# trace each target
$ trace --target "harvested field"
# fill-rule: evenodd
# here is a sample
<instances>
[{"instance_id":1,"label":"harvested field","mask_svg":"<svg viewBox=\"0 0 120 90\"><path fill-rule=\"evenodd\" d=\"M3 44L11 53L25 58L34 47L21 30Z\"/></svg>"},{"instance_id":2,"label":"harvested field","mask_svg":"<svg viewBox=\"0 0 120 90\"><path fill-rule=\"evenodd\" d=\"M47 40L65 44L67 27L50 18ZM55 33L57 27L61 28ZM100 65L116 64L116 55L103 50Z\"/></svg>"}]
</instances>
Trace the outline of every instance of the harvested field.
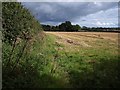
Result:
<instances>
[{"instance_id":1,"label":"harvested field","mask_svg":"<svg viewBox=\"0 0 120 90\"><path fill-rule=\"evenodd\" d=\"M72 47L70 46L74 47L78 46L78 47L82 46L80 47L99 47L99 48L104 46L108 46L115 45L116 48L118 44L118 33L100 32L46 32L47 34L51 34L56 36L56 38L57 42L62 43L67 47L69 46Z\"/></svg>"}]
</instances>

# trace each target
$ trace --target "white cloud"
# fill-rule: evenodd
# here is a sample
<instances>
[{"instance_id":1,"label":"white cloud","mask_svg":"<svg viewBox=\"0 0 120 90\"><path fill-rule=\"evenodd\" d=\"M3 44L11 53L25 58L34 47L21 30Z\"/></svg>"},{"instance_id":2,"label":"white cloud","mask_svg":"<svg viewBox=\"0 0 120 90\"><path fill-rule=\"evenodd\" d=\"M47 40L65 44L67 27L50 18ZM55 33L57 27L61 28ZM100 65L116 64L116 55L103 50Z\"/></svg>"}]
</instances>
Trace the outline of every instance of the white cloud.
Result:
<instances>
[{"instance_id":1,"label":"white cloud","mask_svg":"<svg viewBox=\"0 0 120 90\"><path fill-rule=\"evenodd\" d=\"M118 8L116 7L117 8L112 8L106 11L102 11L92 14L89 15L78 19L77 18L76 23L79 23L79 25L91 27L97 26L98 27L117 27L118 25Z\"/></svg>"},{"instance_id":2,"label":"white cloud","mask_svg":"<svg viewBox=\"0 0 120 90\"><path fill-rule=\"evenodd\" d=\"M113 23L105 22L101 22L99 21L95 24L98 26L105 26L116 25Z\"/></svg>"},{"instance_id":3,"label":"white cloud","mask_svg":"<svg viewBox=\"0 0 120 90\"><path fill-rule=\"evenodd\" d=\"M97 21L96 25L99 26L104 25L99 21Z\"/></svg>"}]
</instances>

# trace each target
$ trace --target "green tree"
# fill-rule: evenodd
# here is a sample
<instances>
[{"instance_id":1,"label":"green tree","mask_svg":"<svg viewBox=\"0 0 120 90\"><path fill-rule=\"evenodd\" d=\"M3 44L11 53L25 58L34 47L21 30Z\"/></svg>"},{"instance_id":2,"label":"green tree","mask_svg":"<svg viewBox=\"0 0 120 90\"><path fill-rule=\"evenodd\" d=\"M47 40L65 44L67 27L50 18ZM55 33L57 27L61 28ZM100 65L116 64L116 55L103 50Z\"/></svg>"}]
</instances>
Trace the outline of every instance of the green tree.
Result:
<instances>
[{"instance_id":1,"label":"green tree","mask_svg":"<svg viewBox=\"0 0 120 90\"><path fill-rule=\"evenodd\" d=\"M72 27L73 27L70 21L67 21L65 22L66 26L66 31L72 31Z\"/></svg>"},{"instance_id":2,"label":"green tree","mask_svg":"<svg viewBox=\"0 0 120 90\"><path fill-rule=\"evenodd\" d=\"M59 26L60 30L63 31L71 31L72 29L72 25L70 21L66 21L65 23L61 23Z\"/></svg>"},{"instance_id":3,"label":"green tree","mask_svg":"<svg viewBox=\"0 0 120 90\"><path fill-rule=\"evenodd\" d=\"M59 26L60 31L66 31L66 27L65 23L61 23Z\"/></svg>"},{"instance_id":4,"label":"green tree","mask_svg":"<svg viewBox=\"0 0 120 90\"><path fill-rule=\"evenodd\" d=\"M82 28L77 24L75 25L73 25L72 31L78 31Z\"/></svg>"}]
</instances>

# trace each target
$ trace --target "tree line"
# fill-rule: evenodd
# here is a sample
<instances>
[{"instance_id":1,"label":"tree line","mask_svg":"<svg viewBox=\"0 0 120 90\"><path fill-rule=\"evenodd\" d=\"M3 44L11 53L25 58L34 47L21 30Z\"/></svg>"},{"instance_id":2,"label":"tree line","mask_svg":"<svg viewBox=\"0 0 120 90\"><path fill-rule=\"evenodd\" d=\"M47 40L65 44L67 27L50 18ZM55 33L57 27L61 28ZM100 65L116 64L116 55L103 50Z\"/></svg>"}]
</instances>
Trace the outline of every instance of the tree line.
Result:
<instances>
[{"instance_id":1,"label":"tree line","mask_svg":"<svg viewBox=\"0 0 120 90\"><path fill-rule=\"evenodd\" d=\"M85 31L94 32L119 32L120 28L116 27L89 27L83 26L81 29L81 31Z\"/></svg>"},{"instance_id":2,"label":"tree line","mask_svg":"<svg viewBox=\"0 0 120 90\"><path fill-rule=\"evenodd\" d=\"M42 23L42 26L45 32L46 31L66 31L70 32L75 31L79 31L81 28L78 24L74 25L72 25L70 21L64 21L66 22L59 24L61 25L56 26L58 25L54 26L48 25L43 25Z\"/></svg>"},{"instance_id":3,"label":"tree line","mask_svg":"<svg viewBox=\"0 0 120 90\"><path fill-rule=\"evenodd\" d=\"M64 22L59 25L57 25L55 26L42 24L42 27L44 31L60 31L73 32L85 31L98 32L118 32L120 29L120 28L114 27L89 27L83 26L81 27L80 25L76 24L77 25L72 25L70 21L66 21Z\"/></svg>"}]
</instances>

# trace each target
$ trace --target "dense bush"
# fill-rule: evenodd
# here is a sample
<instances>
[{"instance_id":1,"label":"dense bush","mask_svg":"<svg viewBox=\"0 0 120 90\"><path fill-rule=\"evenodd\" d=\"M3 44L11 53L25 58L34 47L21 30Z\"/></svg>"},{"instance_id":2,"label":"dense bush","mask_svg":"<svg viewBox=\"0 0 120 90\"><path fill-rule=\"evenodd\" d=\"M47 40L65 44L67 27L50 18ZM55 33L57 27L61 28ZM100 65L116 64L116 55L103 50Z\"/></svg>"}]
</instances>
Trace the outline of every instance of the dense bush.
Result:
<instances>
[{"instance_id":1,"label":"dense bush","mask_svg":"<svg viewBox=\"0 0 120 90\"><path fill-rule=\"evenodd\" d=\"M36 50L35 46L39 41L39 45L43 40L44 34L43 35L42 29L38 21L31 15L29 11L22 6L21 3L15 2L3 2L2 5L2 23L3 31L2 29L3 37L3 55L2 53L3 61L3 88L7 87L8 88L18 87L18 88L23 86L24 87L36 86L36 82L38 82L34 80L33 74L37 79L37 68L36 68L38 60L38 57L35 57L35 55L33 55L34 51ZM37 48L38 51L40 49L38 48ZM33 63L36 63L36 64L33 65ZM33 78L33 79L31 78L32 76ZM34 62L33 60L34 58ZM12 84L11 82L12 80ZM30 81L31 80L33 81ZM25 85L22 85L23 84Z\"/></svg>"},{"instance_id":2,"label":"dense bush","mask_svg":"<svg viewBox=\"0 0 120 90\"><path fill-rule=\"evenodd\" d=\"M6 41L10 43L13 43L18 37L22 39L30 38L34 35L33 34L41 30L41 28L39 22L34 19L34 18L27 9L26 9L19 3L15 2L9 3L11 2L7 3L9 2L5 2L3 3L2 4L2 12L3 16L2 14L3 23L2 21L3 25L3 29L4 41Z\"/></svg>"}]
</instances>

